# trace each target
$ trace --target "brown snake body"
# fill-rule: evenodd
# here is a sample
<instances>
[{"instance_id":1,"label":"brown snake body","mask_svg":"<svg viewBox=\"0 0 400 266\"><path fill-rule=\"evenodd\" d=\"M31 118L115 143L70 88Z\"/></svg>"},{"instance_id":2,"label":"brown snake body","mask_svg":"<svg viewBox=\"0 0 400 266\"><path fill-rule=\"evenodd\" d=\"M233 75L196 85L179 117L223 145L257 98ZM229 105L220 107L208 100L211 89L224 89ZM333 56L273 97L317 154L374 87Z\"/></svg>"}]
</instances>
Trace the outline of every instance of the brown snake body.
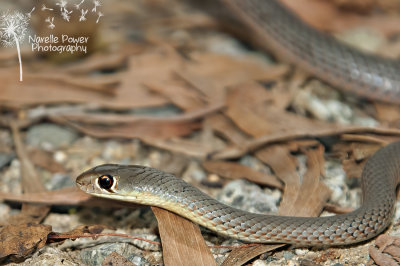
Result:
<instances>
[{"instance_id":1,"label":"brown snake body","mask_svg":"<svg viewBox=\"0 0 400 266\"><path fill-rule=\"evenodd\" d=\"M81 174L76 181L79 188L91 195L142 204L158 206L174 212L218 233L249 242L276 243L287 243L305 246L316 246L339 245L355 243L369 239L380 233L390 224L393 217L396 198L396 187L400 180L400 142L395 142L381 149L370 158L363 169L362 180L363 203L360 208L350 213L327 217L289 217L255 214L233 208L217 201L176 177L158 170L141 166L103 165L96 167ZM334 39L315 30L303 23L278 2L270 0L220 0L231 12L263 39L268 47L282 54L286 57L322 79L340 88L346 89L364 97L400 103L400 62L362 53L339 42Z\"/></svg>"}]
</instances>

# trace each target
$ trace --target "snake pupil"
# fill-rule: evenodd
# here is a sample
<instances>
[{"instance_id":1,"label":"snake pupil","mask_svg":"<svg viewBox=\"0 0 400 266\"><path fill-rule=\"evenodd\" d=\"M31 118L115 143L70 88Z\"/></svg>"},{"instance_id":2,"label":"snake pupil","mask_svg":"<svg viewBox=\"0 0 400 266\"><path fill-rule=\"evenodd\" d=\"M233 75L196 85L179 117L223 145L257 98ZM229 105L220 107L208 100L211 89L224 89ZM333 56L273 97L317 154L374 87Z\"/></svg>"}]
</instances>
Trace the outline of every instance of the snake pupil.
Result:
<instances>
[{"instance_id":1,"label":"snake pupil","mask_svg":"<svg viewBox=\"0 0 400 266\"><path fill-rule=\"evenodd\" d=\"M112 186L114 182L114 180L112 176L110 175L106 175L99 177L98 182L99 182L99 186L104 189L110 189Z\"/></svg>"}]
</instances>

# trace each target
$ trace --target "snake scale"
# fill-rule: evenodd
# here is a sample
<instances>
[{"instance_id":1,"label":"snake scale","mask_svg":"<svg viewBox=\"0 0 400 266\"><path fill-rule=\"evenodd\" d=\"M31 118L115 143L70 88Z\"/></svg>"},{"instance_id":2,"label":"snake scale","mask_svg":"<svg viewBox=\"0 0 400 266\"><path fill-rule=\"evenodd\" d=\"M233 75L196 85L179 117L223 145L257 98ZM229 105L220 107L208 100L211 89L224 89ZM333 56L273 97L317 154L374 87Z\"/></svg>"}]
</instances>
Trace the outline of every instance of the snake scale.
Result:
<instances>
[{"instance_id":1,"label":"snake scale","mask_svg":"<svg viewBox=\"0 0 400 266\"><path fill-rule=\"evenodd\" d=\"M396 199L396 187L400 180L400 142L395 142L377 151L367 162L363 170L362 179L363 202L360 208L350 213L327 217L290 217L256 214L236 209L221 203L173 175L148 167L132 165L118 165L108 164L95 167L81 174L76 181L78 187L84 191L95 196L160 207L174 212L220 234L250 242L271 243L288 243L303 246L330 246L356 243L372 238L384 230L392 221ZM278 2L270 0L219 0L222 4L263 39L269 48L284 55L290 61L298 64L320 78L336 86L364 97L400 103L400 65L397 61L366 54L345 45L328 36L321 33L303 23Z\"/></svg>"}]
</instances>

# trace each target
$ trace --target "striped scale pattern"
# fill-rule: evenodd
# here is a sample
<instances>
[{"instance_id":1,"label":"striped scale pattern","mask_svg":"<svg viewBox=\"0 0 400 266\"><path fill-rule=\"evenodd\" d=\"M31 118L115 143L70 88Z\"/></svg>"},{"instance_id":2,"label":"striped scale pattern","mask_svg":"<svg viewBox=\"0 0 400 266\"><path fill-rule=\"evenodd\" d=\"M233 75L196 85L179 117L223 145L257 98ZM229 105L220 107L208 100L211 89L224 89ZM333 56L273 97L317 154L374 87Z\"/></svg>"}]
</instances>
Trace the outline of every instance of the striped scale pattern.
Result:
<instances>
[{"instance_id":1,"label":"striped scale pattern","mask_svg":"<svg viewBox=\"0 0 400 266\"><path fill-rule=\"evenodd\" d=\"M309 26L305 23L280 2L275 0L220 0L216 1L204 0L189 0L198 4L202 2L208 2L206 7L210 12L236 29L235 32L246 31L245 35L253 35L251 39L257 39L257 42L287 61L298 65L303 69L336 87L367 99L372 99L395 103L400 103L400 61L362 52L341 42L336 39Z\"/></svg>"},{"instance_id":2,"label":"striped scale pattern","mask_svg":"<svg viewBox=\"0 0 400 266\"><path fill-rule=\"evenodd\" d=\"M400 173L400 142L395 142L377 151L367 162L363 170L362 179L363 203L360 208L351 213L327 217L291 217L256 214L233 208L210 197L196 188L173 175L151 168L133 165L100 165L81 174L76 181L79 188L86 192L96 196L161 207L174 212L220 234L250 242L269 243L288 243L300 246L324 246L341 245L355 243L369 239L380 233L391 223L394 213L394 207L396 199L396 187L399 181ZM115 184L112 189L105 190L99 187L98 178L105 175L114 176Z\"/></svg>"}]
</instances>

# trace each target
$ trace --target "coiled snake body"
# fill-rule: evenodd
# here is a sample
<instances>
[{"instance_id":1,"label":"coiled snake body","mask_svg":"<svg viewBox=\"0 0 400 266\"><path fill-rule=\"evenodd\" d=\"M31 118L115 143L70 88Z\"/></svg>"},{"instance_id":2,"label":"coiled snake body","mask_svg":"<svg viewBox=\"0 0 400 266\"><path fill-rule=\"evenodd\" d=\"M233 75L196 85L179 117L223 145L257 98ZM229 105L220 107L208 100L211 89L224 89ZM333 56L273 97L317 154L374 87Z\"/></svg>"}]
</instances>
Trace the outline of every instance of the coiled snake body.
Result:
<instances>
[{"instance_id":1,"label":"coiled snake body","mask_svg":"<svg viewBox=\"0 0 400 266\"><path fill-rule=\"evenodd\" d=\"M351 213L327 217L289 217L255 214L233 208L217 201L176 177L158 170L141 166L103 165L96 167L81 174L76 181L79 188L86 192L96 196L161 207L174 212L216 232L245 241L260 242L288 243L307 246L341 245L355 243L369 239L380 233L390 224L393 217L396 198L396 189L400 176L400 142L395 142L381 149L369 159L364 168L362 176L363 203L360 208ZM330 37L322 34L301 22L278 2L270 0L219 0L263 39L270 48L281 53L290 60L302 66L319 77L337 86L348 90L364 97L400 103L400 63L396 61L365 54L342 44Z\"/></svg>"}]
</instances>

